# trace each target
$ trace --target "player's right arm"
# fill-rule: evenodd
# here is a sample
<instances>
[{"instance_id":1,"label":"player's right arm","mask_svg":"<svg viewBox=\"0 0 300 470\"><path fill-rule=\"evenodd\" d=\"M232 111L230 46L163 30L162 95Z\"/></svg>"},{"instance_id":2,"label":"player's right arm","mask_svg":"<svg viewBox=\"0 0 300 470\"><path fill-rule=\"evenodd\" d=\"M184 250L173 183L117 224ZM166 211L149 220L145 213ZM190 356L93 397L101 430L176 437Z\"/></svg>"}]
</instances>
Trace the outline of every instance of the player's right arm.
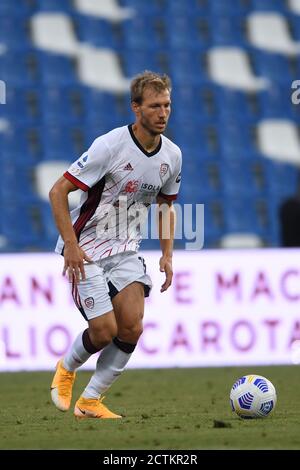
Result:
<instances>
[{"instance_id":1,"label":"player's right arm","mask_svg":"<svg viewBox=\"0 0 300 470\"><path fill-rule=\"evenodd\" d=\"M63 273L64 275L67 271L70 278L75 275L76 282L78 282L85 279L84 264L84 260L91 262L90 258L85 253L79 246L77 238L74 231L69 209L68 198L69 193L78 189L74 184L63 176L55 183L49 193L52 210L56 225L64 242L64 266Z\"/></svg>"}]
</instances>

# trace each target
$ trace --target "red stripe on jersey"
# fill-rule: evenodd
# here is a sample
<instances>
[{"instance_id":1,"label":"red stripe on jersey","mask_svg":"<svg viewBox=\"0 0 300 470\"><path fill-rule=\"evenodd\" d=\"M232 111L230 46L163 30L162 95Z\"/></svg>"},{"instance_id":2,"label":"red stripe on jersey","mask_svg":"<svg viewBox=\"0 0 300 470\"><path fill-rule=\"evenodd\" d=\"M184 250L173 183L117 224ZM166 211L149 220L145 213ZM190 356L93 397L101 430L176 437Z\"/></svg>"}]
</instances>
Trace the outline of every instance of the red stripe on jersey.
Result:
<instances>
[{"instance_id":1,"label":"red stripe on jersey","mask_svg":"<svg viewBox=\"0 0 300 470\"><path fill-rule=\"evenodd\" d=\"M108 242L112 240L110 239L108 239L104 241L97 245L94 249L96 249L103 244Z\"/></svg>"},{"instance_id":2,"label":"red stripe on jersey","mask_svg":"<svg viewBox=\"0 0 300 470\"><path fill-rule=\"evenodd\" d=\"M88 186L82 182L72 175L67 171L62 175L71 182L80 189L86 192L87 191L90 189L89 186Z\"/></svg>"},{"instance_id":3,"label":"red stripe on jersey","mask_svg":"<svg viewBox=\"0 0 300 470\"><path fill-rule=\"evenodd\" d=\"M177 194L173 195L166 195L160 192L158 195L163 198L169 201L176 200L177 198Z\"/></svg>"},{"instance_id":4,"label":"red stripe on jersey","mask_svg":"<svg viewBox=\"0 0 300 470\"><path fill-rule=\"evenodd\" d=\"M82 248L86 245L90 243L96 239L95 236L94 238L88 241L81 245L78 245Z\"/></svg>"},{"instance_id":5,"label":"red stripe on jersey","mask_svg":"<svg viewBox=\"0 0 300 470\"><path fill-rule=\"evenodd\" d=\"M96 185L89 189L88 194L88 198L81 207L80 214L73 226L76 235L78 240L82 231L86 224L91 218L94 214L100 202L103 191L105 184L105 176L101 180L96 183Z\"/></svg>"}]
</instances>

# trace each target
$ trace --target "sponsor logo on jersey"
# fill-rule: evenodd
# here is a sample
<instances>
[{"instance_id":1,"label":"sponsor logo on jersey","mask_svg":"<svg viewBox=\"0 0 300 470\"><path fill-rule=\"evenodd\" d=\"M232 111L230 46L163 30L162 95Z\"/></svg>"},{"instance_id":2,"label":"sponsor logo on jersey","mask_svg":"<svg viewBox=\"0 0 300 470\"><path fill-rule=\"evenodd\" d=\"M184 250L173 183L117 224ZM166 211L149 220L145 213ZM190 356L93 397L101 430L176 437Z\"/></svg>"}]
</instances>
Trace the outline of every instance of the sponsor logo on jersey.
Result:
<instances>
[{"instance_id":1,"label":"sponsor logo on jersey","mask_svg":"<svg viewBox=\"0 0 300 470\"><path fill-rule=\"evenodd\" d=\"M161 189L159 185L155 185L146 183L144 183L141 185L141 189L153 192L159 192L160 188Z\"/></svg>"},{"instance_id":2,"label":"sponsor logo on jersey","mask_svg":"<svg viewBox=\"0 0 300 470\"><path fill-rule=\"evenodd\" d=\"M169 167L170 166L166 163L162 163L160 166L160 174L161 176L165 176L168 171Z\"/></svg>"},{"instance_id":3,"label":"sponsor logo on jersey","mask_svg":"<svg viewBox=\"0 0 300 470\"><path fill-rule=\"evenodd\" d=\"M132 171L133 171L133 168L131 164L129 163L127 164L126 164L124 168L123 169L123 170Z\"/></svg>"},{"instance_id":4,"label":"sponsor logo on jersey","mask_svg":"<svg viewBox=\"0 0 300 470\"><path fill-rule=\"evenodd\" d=\"M85 306L89 309L93 309L94 307L94 299L93 297L89 297L84 300Z\"/></svg>"},{"instance_id":5,"label":"sponsor logo on jersey","mask_svg":"<svg viewBox=\"0 0 300 470\"><path fill-rule=\"evenodd\" d=\"M128 193L134 193L138 191L139 185L139 181L137 180L133 180L135 181L128 181L125 186L124 189L125 192Z\"/></svg>"},{"instance_id":6,"label":"sponsor logo on jersey","mask_svg":"<svg viewBox=\"0 0 300 470\"><path fill-rule=\"evenodd\" d=\"M78 167L82 168L81 169L83 168L85 163L86 163L88 158L88 154L87 154L77 162Z\"/></svg>"},{"instance_id":7,"label":"sponsor logo on jersey","mask_svg":"<svg viewBox=\"0 0 300 470\"><path fill-rule=\"evenodd\" d=\"M181 180L181 172L180 172L177 177L175 181L177 183L179 183Z\"/></svg>"}]
</instances>

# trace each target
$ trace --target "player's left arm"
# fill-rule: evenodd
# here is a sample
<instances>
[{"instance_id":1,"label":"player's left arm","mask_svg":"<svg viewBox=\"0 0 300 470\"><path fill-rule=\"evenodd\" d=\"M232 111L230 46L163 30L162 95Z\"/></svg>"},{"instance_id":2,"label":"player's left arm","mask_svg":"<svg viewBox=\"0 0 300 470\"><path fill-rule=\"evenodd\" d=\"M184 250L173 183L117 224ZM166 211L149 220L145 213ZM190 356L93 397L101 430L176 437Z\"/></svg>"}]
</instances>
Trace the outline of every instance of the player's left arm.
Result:
<instances>
[{"instance_id":1,"label":"player's left arm","mask_svg":"<svg viewBox=\"0 0 300 470\"><path fill-rule=\"evenodd\" d=\"M172 263L173 249L175 226L175 212L172 200L167 199L162 196L157 196L156 200L158 205L158 225L160 245L162 251L162 255L159 261L160 271L165 273L165 281L161 287L161 292L165 291L171 286L172 282L173 274Z\"/></svg>"},{"instance_id":2,"label":"player's left arm","mask_svg":"<svg viewBox=\"0 0 300 470\"><path fill-rule=\"evenodd\" d=\"M159 264L160 264L160 271L165 273L165 281L161 287L161 292L166 291L172 283L173 274L172 263L173 249L175 230L175 211L173 205L173 201L176 200L180 186L181 178L181 166L182 158L180 149L177 147L174 166L168 178L164 183L156 199L158 206L158 213L159 215L158 220L159 236L162 253Z\"/></svg>"}]
</instances>

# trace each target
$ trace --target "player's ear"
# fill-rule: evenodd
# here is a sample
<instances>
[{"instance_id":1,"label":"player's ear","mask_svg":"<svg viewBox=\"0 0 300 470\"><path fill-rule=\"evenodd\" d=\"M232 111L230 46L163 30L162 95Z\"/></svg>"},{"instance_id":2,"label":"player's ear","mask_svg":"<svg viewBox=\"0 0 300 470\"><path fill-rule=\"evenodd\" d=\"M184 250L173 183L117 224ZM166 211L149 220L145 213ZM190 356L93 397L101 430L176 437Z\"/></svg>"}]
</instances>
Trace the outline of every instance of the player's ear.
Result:
<instances>
[{"instance_id":1,"label":"player's ear","mask_svg":"<svg viewBox=\"0 0 300 470\"><path fill-rule=\"evenodd\" d=\"M132 111L136 114L140 113L139 112L140 105L137 102L133 101L131 103L131 107Z\"/></svg>"}]
</instances>

